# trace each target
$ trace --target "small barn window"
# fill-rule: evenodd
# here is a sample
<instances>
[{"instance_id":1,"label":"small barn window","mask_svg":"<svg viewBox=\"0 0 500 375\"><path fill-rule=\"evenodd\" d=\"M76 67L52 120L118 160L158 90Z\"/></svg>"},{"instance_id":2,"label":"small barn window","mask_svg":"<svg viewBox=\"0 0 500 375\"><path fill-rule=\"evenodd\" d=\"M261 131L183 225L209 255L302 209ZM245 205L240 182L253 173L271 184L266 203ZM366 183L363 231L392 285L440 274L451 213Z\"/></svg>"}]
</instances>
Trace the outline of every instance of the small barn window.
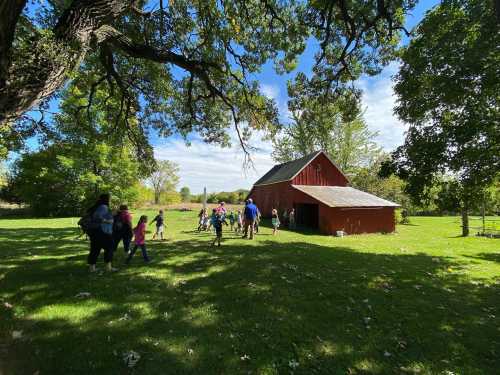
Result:
<instances>
[{"instance_id":1,"label":"small barn window","mask_svg":"<svg viewBox=\"0 0 500 375\"><path fill-rule=\"evenodd\" d=\"M316 170L319 174L321 171L321 164L317 164L316 166Z\"/></svg>"}]
</instances>

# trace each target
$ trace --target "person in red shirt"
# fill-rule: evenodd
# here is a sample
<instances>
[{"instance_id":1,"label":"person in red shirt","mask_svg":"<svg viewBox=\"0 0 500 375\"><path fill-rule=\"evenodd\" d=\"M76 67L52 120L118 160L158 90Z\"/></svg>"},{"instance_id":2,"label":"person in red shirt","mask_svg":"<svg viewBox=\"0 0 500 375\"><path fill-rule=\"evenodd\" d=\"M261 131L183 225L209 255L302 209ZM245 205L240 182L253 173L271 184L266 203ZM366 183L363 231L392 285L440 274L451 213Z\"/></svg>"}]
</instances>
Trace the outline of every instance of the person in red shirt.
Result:
<instances>
[{"instance_id":1,"label":"person in red shirt","mask_svg":"<svg viewBox=\"0 0 500 375\"><path fill-rule=\"evenodd\" d=\"M113 235L114 251L115 253L121 240L123 243L125 253L129 253L131 241L133 237L132 224L132 217L126 205L121 205L118 212L113 218Z\"/></svg>"},{"instance_id":2,"label":"person in red shirt","mask_svg":"<svg viewBox=\"0 0 500 375\"><path fill-rule=\"evenodd\" d=\"M146 225L149 220L146 215L141 216L137 225L134 229L134 248L130 251L126 261L127 265L134 255L138 248L141 248L143 258L146 263L150 262L147 252L145 243L146 229Z\"/></svg>"}]
</instances>

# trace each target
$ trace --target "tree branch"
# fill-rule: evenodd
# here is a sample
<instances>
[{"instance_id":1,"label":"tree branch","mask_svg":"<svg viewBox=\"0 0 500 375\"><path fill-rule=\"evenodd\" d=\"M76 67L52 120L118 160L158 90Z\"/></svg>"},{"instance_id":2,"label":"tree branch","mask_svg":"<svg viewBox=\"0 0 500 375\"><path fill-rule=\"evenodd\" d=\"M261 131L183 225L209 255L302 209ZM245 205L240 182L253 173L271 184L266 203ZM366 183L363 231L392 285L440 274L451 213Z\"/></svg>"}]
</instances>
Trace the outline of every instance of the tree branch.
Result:
<instances>
[{"instance_id":1,"label":"tree branch","mask_svg":"<svg viewBox=\"0 0 500 375\"><path fill-rule=\"evenodd\" d=\"M11 50L16 26L21 16L23 10L26 4L27 0L2 0L0 3L0 75L0 91L5 86L5 82L7 78L8 71L11 61Z\"/></svg>"}]
</instances>

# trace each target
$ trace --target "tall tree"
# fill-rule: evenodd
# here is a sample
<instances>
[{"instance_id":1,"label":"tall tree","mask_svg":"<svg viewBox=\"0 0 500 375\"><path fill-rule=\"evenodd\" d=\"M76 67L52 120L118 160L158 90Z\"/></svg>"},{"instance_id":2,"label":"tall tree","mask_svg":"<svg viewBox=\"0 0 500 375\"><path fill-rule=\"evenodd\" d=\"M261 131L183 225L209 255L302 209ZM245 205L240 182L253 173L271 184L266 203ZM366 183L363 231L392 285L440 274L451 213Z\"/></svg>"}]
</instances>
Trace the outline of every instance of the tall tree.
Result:
<instances>
[{"instance_id":1,"label":"tall tree","mask_svg":"<svg viewBox=\"0 0 500 375\"><path fill-rule=\"evenodd\" d=\"M292 122L284 127L282 132L273 139L274 152L273 156L276 161L285 162L304 156L320 149L325 150L338 166L342 170L347 173L352 173L356 169L362 166L366 166L380 153L380 147L375 143L376 132L370 131L359 110L359 105L355 96L345 96L334 102L325 102L324 98L316 96L309 96L303 92L303 86L297 83L289 86L289 93L291 97L289 108L292 114Z\"/></svg>"},{"instance_id":2,"label":"tall tree","mask_svg":"<svg viewBox=\"0 0 500 375\"><path fill-rule=\"evenodd\" d=\"M190 202L191 198L191 193L189 187L185 186L180 189L180 193L182 201L183 202Z\"/></svg>"},{"instance_id":3,"label":"tall tree","mask_svg":"<svg viewBox=\"0 0 500 375\"><path fill-rule=\"evenodd\" d=\"M364 73L374 74L393 57L405 16L417 0L296 1L262 0L201 1L179 0L160 3L156 6L145 0L83 0L49 1L5 0L0 3L0 126L13 128L16 121L23 120L26 112L35 109L46 110L44 103L55 95L70 80L83 80L87 82L81 95L87 97L87 106L92 106L95 89L106 86L110 98L117 100L120 115L132 113L139 118L139 126L153 126L164 136L179 130L183 135L197 130L207 141L223 143L229 141L225 130L233 123L244 146L248 132L242 131L239 124L248 123L250 128L273 130L277 124L277 110L273 102L260 95L258 85L252 78L271 59L280 73L292 71L308 40L314 39L319 42L312 83L330 93ZM38 123L25 122L23 130L43 130ZM110 110L109 117L117 114Z\"/></svg>"},{"instance_id":4,"label":"tall tree","mask_svg":"<svg viewBox=\"0 0 500 375\"><path fill-rule=\"evenodd\" d=\"M449 173L457 177L461 198L463 236L468 235L468 211L471 201L484 187L489 186L500 170L500 112L499 99L500 35L492 1L476 0L445 0L425 16L416 31L416 36L401 54L402 64L396 79L395 91L398 97L395 113L404 121L410 124L404 144L393 153L393 164L386 166L386 173L394 170L407 182L407 191L416 202L422 200L439 175Z\"/></svg>"},{"instance_id":5,"label":"tall tree","mask_svg":"<svg viewBox=\"0 0 500 375\"><path fill-rule=\"evenodd\" d=\"M163 192L176 190L175 189L179 181L178 173L179 169L177 164L171 161L167 160L160 160L156 162L156 167L148 179L148 181L153 188L154 192L154 200L155 204L159 204L161 195Z\"/></svg>"},{"instance_id":6,"label":"tall tree","mask_svg":"<svg viewBox=\"0 0 500 375\"><path fill-rule=\"evenodd\" d=\"M400 204L403 208L408 209L410 208L410 202L409 197L404 193L405 186L405 182L398 177L393 175L386 177L381 177L379 174L382 163L391 156L382 152L367 165L356 169L355 173L351 176L350 181L353 187L368 192L377 196L394 202Z\"/></svg>"}]
</instances>

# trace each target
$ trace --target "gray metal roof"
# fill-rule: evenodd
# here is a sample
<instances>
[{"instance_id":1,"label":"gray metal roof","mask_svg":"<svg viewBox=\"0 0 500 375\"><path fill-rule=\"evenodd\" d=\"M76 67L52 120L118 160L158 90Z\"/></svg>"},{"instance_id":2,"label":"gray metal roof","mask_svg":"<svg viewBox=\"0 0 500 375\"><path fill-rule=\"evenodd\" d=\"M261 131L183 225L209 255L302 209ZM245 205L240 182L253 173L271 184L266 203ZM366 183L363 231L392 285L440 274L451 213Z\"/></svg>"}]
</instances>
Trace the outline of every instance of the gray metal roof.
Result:
<instances>
[{"instance_id":1,"label":"gray metal roof","mask_svg":"<svg viewBox=\"0 0 500 375\"><path fill-rule=\"evenodd\" d=\"M271 184L284 181L288 181L292 179L319 154L323 151L317 151L298 159L282 164L276 165L257 181L254 185L262 185Z\"/></svg>"},{"instance_id":2,"label":"gray metal roof","mask_svg":"<svg viewBox=\"0 0 500 375\"><path fill-rule=\"evenodd\" d=\"M393 202L380 198L376 196L356 189L351 187L327 186L291 185L296 189L303 192L330 207L399 207L399 205Z\"/></svg>"}]
</instances>

